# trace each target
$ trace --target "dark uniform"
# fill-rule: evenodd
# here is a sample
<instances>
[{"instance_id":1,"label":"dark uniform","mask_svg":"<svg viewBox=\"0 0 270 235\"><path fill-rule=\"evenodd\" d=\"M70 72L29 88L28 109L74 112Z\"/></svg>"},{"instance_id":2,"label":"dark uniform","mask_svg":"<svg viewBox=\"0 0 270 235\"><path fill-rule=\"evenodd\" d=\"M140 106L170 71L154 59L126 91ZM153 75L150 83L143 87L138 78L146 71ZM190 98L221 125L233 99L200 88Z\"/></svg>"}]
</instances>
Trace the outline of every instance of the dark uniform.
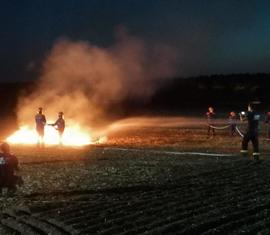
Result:
<instances>
[{"instance_id":1,"label":"dark uniform","mask_svg":"<svg viewBox=\"0 0 270 235\"><path fill-rule=\"evenodd\" d=\"M65 128L65 121L63 117L63 112L59 112L58 117L58 118L55 123L51 124L50 125L55 127L59 134L59 144L62 144L62 138Z\"/></svg>"},{"instance_id":2,"label":"dark uniform","mask_svg":"<svg viewBox=\"0 0 270 235\"><path fill-rule=\"evenodd\" d=\"M259 159L259 154L260 156L259 149L258 135L259 127L259 123L260 115L256 113L257 112L251 110L247 112L246 117L248 124L246 132L244 135L242 142L242 148L241 152L243 155L247 155L248 151L248 145L249 141L251 141L253 146L253 155L254 159Z\"/></svg>"},{"instance_id":3,"label":"dark uniform","mask_svg":"<svg viewBox=\"0 0 270 235\"><path fill-rule=\"evenodd\" d=\"M35 118L36 126L36 130L38 134L40 137L44 137L44 129L46 122L46 120L45 115L39 113L37 114L36 114Z\"/></svg>"},{"instance_id":4,"label":"dark uniform","mask_svg":"<svg viewBox=\"0 0 270 235\"><path fill-rule=\"evenodd\" d=\"M215 130L212 126L214 123L215 116L214 109L211 107L209 107L208 110L210 110L206 113L208 128L207 134L209 138L211 136L209 135L215 136Z\"/></svg>"},{"instance_id":5,"label":"dark uniform","mask_svg":"<svg viewBox=\"0 0 270 235\"><path fill-rule=\"evenodd\" d=\"M15 172L18 168L18 160L16 156L9 153L9 152L9 146L5 143L1 146L2 150L5 148L1 154L0 152L0 193L2 192L2 188L8 188L8 192L13 194L16 190L16 186L21 184L22 186L23 182L21 177L16 175ZM5 149L8 149L6 152Z\"/></svg>"},{"instance_id":6,"label":"dark uniform","mask_svg":"<svg viewBox=\"0 0 270 235\"><path fill-rule=\"evenodd\" d=\"M237 120L237 116L235 112L230 112L229 117L230 131L230 135L232 136L236 135L237 131L236 133Z\"/></svg>"},{"instance_id":7,"label":"dark uniform","mask_svg":"<svg viewBox=\"0 0 270 235\"><path fill-rule=\"evenodd\" d=\"M61 117L60 116L54 124L53 124L59 132L59 136L60 134L62 137L65 127L65 120Z\"/></svg>"},{"instance_id":8,"label":"dark uniform","mask_svg":"<svg viewBox=\"0 0 270 235\"><path fill-rule=\"evenodd\" d=\"M265 122L268 126L267 135L270 140L270 112L268 112L266 118Z\"/></svg>"},{"instance_id":9,"label":"dark uniform","mask_svg":"<svg viewBox=\"0 0 270 235\"><path fill-rule=\"evenodd\" d=\"M42 108L39 108L39 110L37 114L35 115L36 129L36 130L38 134L38 144L43 144L44 133L44 129L46 124L46 120L45 116L42 112Z\"/></svg>"}]
</instances>

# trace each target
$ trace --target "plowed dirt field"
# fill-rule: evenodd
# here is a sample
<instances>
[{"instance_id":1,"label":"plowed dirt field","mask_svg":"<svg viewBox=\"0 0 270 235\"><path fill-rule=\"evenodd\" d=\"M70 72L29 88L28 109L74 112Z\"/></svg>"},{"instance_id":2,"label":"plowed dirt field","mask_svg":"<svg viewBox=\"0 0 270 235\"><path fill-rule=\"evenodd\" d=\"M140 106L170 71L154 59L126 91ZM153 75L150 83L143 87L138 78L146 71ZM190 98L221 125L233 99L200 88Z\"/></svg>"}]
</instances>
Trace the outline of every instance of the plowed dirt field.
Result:
<instances>
[{"instance_id":1,"label":"plowed dirt field","mask_svg":"<svg viewBox=\"0 0 270 235\"><path fill-rule=\"evenodd\" d=\"M26 146L12 146L12 150L19 158L21 165L20 174L25 182L14 197L2 196L0 200L1 209L0 218L0 234L270 234L270 164L269 157L270 149L268 140L261 138L261 148L263 160L255 161L249 158L242 158L239 154L241 137L229 137L226 132L221 132L213 139L206 138L204 129L163 128L137 128L127 131L111 133L106 144L81 148L64 148L50 147L42 149Z\"/></svg>"}]
</instances>

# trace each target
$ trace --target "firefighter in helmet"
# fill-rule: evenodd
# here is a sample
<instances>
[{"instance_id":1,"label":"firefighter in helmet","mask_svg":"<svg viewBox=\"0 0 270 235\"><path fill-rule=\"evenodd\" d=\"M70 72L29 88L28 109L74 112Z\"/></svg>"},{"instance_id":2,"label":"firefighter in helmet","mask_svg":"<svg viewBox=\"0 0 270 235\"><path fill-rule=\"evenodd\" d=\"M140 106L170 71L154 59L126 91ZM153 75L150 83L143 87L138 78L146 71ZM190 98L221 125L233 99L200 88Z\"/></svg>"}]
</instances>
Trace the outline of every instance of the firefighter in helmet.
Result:
<instances>
[{"instance_id":1,"label":"firefighter in helmet","mask_svg":"<svg viewBox=\"0 0 270 235\"><path fill-rule=\"evenodd\" d=\"M55 123L51 124L50 125L54 127L56 127L54 128L58 131L59 135L59 144L62 145L62 138L65 128L65 121L63 117L64 113L63 112L59 112L58 114L58 118Z\"/></svg>"},{"instance_id":2,"label":"firefighter in helmet","mask_svg":"<svg viewBox=\"0 0 270 235\"><path fill-rule=\"evenodd\" d=\"M229 118L230 130L230 134L231 136L235 136L236 134L237 118L237 116L235 112L233 111L232 110L229 114Z\"/></svg>"},{"instance_id":3,"label":"firefighter in helmet","mask_svg":"<svg viewBox=\"0 0 270 235\"><path fill-rule=\"evenodd\" d=\"M36 130L38 135L38 139L37 144L39 146L44 146L44 130L46 123L46 118L44 114L43 113L43 109L44 108L40 107L39 106L37 114L35 116Z\"/></svg>"},{"instance_id":4,"label":"firefighter in helmet","mask_svg":"<svg viewBox=\"0 0 270 235\"><path fill-rule=\"evenodd\" d=\"M214 122L215 115L216 115L214 111L214 108L213 107L209 107L208 110L208 112L206 114L208 127L208 131L207 132L208 138L212 136L213 138L215 135L215 130L213 126Z\"/></svg>"},{"instance_id":5,"label":"firefighter in helmet","mask_svg":"<svg viewBox=\"0 0 270 235\"><path fill-rule=\"evenodd\" d=\"M10 147L8 143L2 143L0 147L1 151L0 156L0 193L1 195L2 191L3 188L7 188L8 192L7 190L8 195L12 196L16 191L17 187L17 185L21 186L23 183L23 181L21 177L17 175L16 174L15 172L19 170L18 164L18 160L16 156L10 153Z\"/></svg>"},{"instance_id":6,"label":"firefighter in helmet","mask_svg":"<svg viewBox=\"0 0 270 235\"><path fill-rule=\"evenodd\" d=\"M251 102L248 106L248 111L243 115L241 117L242 120L247 120L247 122L248 122L246 131L244 134L242 142L242 149L241 151L242 155L246 157L248 154L248 145L249 141L251 141L253 146L253 157L255 160L259 160L260 155L259 150L259 143L258 139L259 125L260 115L256 112L254 106L256 105L252 103Z\"/></svg>"}]
</instances>

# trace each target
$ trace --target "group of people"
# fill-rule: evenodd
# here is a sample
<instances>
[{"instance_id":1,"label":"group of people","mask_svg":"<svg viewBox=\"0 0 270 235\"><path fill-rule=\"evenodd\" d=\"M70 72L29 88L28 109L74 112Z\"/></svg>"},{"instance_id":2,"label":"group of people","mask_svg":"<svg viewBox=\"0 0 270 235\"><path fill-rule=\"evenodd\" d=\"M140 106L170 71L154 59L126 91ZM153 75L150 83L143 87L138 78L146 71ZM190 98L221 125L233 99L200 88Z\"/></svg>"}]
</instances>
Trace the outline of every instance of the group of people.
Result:
<instances>
[{"instance_id":1,"label":"group of people","mask_svg":"<svg viewBox=\"0 0 270 235\"><path fill-rule=\"evenodd\" d=\"M215 125L215 121L216 115L213 107L209 107L207 113L206 112L208 128L207 133L208 138L216 136L215 135L215 131L216 127L213 125ZM225 126L225 128L229 127L230 129L230 135L233 136L237 135L237 127L238 117L236 113L237 112L232 111L229 113L228 122L229 126Z\"/></svg>"},{"instance_id":2,"label":"group of people","mask_svg":"<svg viewBox=\"0 0 270 235\"><path fill-rule=\"evenodd\" d=\"M23 182L22 178L15 173L19 170L18 164L18 160L16 156L10 153L10 146L6 143L2 143L0 146L0 194L2 194L2 191L5 187L9 196L13 195L16 191L17 186L21 186ZM241 152L243 156L247 157L248 153L248 144L251 140L253 147L253 157L256 161L260 159L259 146L258 136L260 115L256 112L254 103L249 103L247 112L240 112L240 120L242 121L247 120L247 127L242 140L242 147ZM39 137L38 144L43 144L44 130L45 126L47 123L45 115L43 113L43 109L40 107L35 117L36 126L36 130ZM215 128L214 123L215 113L213 107L209 107L208 111L206 114L208 122L208 129L207 131L208 135L215 135ZM64 132L65 126L65 121L63 117L63 112L58 112L58 118L55 123L48 124L58 129L60 140ZM229 117L229 124L231 135L235 135L237 126L238 116L235 112L230 112ZM267 117L265 122L270 126L270 113L267 113ZM270 136L270 129L268 133Z\"/></svg>"},{"instance_id":3,"label":"group of people","mask_svg":"<svg viewBox=\"0 0 270 235\"><path fill-rule=\"evenodd\" d=\"M64 114L63 112L59 112L58 114L58 118L55 122L51 124L47 124L46 118L44 114L43 113L43 108L41 107L40 106L37 113L35 116L36 129L38 136L38 140L37 142L38 146L44 146L44 137L45 131L44 131L46 124L55 127L59 134L59 143L61 146L62 142L62 138L65 128L65 121L63 116Z\"/></svg>"},{"instance_id":4,"label":"group of people","mask_svg":"<svg viewBox=\"0 0 270 235\"><path fill-rule=\"evenodd\" d=\"M23 183L22 178L15 173L19 170L18 161L16 156L10 153L10 148L9 144L4 142L0 146L0 195L2 194L3 189L7 189L7 193L10 197L15 194L18 184L20 187ZM43 146L44 144L45 125L49 125L55 127L59 134L59 140L61 145L62 136L64 132L65 128L65 121L63 116L63 112L58 112L58 118L55 122L51 124L47 124L46 118L43 113L43 109L40 107L36 115L35 116L36 130L38 134L38 146Z\"/></svg>"},{"instance_id":5,"label":"group of people","mask_svg":"<svg viewBox=\"0 0 270 235\"><path fill-rule=\"evenodd\" d=\"M247 121L247 127L243 135L242 144L241 154L244 156L248 156L248 144L251 140L253 147L253 157L255 160L259 160L260 153L259 152L259 142L258 138L259 130L259 126L260 116L255 109L256 104L251 102L248 106L248 108L247 112L241 112L239 116L240 116L240 121ZM206 112L208 127L207 133L208 137L212 136L212 138L215 134L215 128L214 123L215 113L213 107L209 107L207 114ZM235 112L231 111L229 115L229 124L230 132L231 136L237 134L237 128L238 116ZM270 138L270 112L268 112L267 117L265 122L268 126L268 138Z\"/></svg>"}]
</instances>

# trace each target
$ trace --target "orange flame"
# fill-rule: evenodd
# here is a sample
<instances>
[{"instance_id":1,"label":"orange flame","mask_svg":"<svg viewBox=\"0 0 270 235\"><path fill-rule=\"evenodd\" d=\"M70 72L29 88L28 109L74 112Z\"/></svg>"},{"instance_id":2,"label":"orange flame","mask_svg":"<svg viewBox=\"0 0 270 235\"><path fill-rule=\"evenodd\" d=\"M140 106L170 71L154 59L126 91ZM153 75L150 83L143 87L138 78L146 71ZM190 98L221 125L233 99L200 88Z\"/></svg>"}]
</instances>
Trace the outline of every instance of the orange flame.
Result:
<instances>
[{"instance_id":1,"label":"orange flame","mask_svg":"<svg viewBox=\"0 0 270 235\"><path fill-rule=\"evenodd\" d=\"M91 144L100 143L106 141L106 137L101 137L97 139L93 140L91 136L88 132L83 130L78 124L74 124L74 125L66 127L63 135L61 141L62 145L67 146L82 146ZM13 144L29 144L27 145L37 144L38 136L35 129L28 126L22 126L19 130L14 133L6 139L7 142ZM56 145L60 144L60 138L58 132L54 127L50 126L45 126L44 145Z\"/></svg>"}]
</instances>

